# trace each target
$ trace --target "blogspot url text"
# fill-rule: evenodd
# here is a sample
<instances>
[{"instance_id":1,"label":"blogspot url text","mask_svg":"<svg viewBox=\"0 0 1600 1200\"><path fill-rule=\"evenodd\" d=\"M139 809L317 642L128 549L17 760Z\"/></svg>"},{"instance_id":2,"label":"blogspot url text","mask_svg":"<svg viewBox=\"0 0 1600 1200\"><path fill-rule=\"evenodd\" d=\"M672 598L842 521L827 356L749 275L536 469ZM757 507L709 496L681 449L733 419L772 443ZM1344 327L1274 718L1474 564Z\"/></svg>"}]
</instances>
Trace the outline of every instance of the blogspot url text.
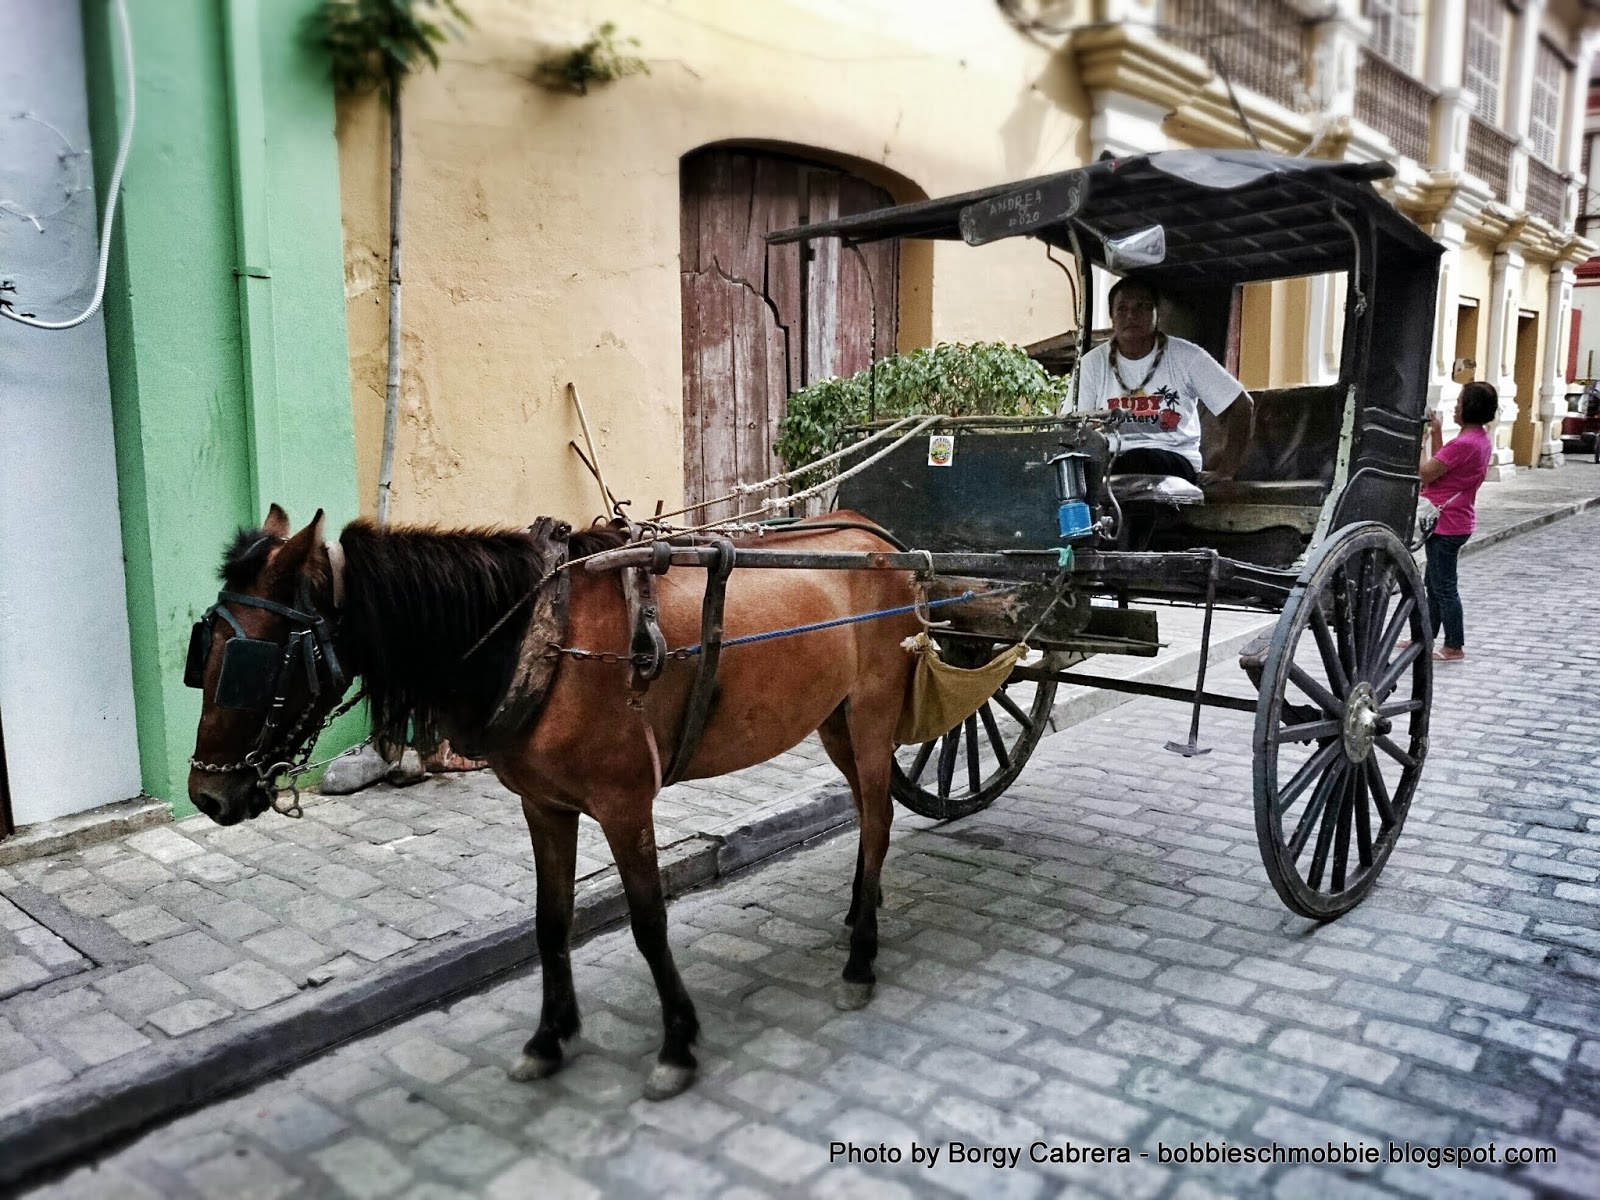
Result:
<instances>
[{"instance_id":1,"label":"blogspot url text","mask_svg":"<svg viewBox=\"0 0 1600 1200\"><path fill-rule=\"evenodd\" d=\"M1131 1162L1136 1158L1168 1165L1266 1164L1319 1165L1410 1164L1429 1168L1545 1164L1556 1163L1556 1149L1548 1146L1513 1145L1502 1147L1492 1142L1481 1145L1430 1146L1413 1143L1327 1143L1305 1147L1277 1143L1238 1145L1222 1142L1157 1143L1154 1150L1135 1151L1123 1146L1076 1145L1070 1142L1035 1141L1027 1145L975 1145L956 1141L934 1144L913 1143L909 1149L884 1143L868 1144L830 1142L829 1159L832 1164L914 1164L932 1168L941 1165L986 1165L1005 1170L1024 1164L1110 1164Z\"/></svg>"}]
</instances>

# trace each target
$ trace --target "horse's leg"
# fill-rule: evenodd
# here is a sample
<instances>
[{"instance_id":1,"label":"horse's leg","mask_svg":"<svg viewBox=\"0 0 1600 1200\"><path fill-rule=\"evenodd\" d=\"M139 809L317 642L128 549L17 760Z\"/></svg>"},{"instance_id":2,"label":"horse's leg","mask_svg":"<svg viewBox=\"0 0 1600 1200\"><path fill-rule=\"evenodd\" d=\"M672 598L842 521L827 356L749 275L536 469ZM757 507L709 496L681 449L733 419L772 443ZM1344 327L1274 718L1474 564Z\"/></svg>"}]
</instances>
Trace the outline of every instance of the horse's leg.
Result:
<instances>
[{"instance_id":1,"label":"horse's leg","mask_svg":"<svg viewBox=\"0 0 1600 1200\"><path fill-rule=\"evenodd\" d=\"M536 936L540 957L543 994L541 1017L536 1033L524 1046L522 1059L508 1072L514 1080L542 1079L561 1068L564 1056L563 1043L578 1033L581 1023L575 995L570 956L570 933L573 917L578 816L576 812L538 806L536 802L524 797L523 807L533 846L537 879Z\"/></svg>"},{"instance_id":2,"label":"horse's leg","mask_svg":"<svg viewBox=\"0 0 1600 1200\"><path fill-rule=\"evenodd\" d=\"M666 904L661 880L649 803L628 806L622 815L609 814L601 821L626 893L635 942L650 967L662 1006L664 1043L642 1093L647 1099L660 1100L679 1094L693 1082L697 1065L692 1049L700 1028L692 1002L675 965L668 940Z\"/></svg>"},{"instance_id":3,"label":"horse's leg","mask_svg":"<svg viewBox=\"0 0 1600 1200\"><path fill-rule=\"evenodd\" d=\"M889 787L893 745L893 730L898 714L898 698L895 703L852 704L847 717L849 743L853 751L857 797L860 819L860 836L850 952L834 1003L843 1010L861 1008L870 1000L875 979L873 965L878 949L878 909L881 904L881 872L889 844L892 810Z\"/></svg>"},{"instance_id":4,"label":"horse's leg","mask_svg":"<svg viewBox=\"0 0 1600 1200\"><path fill-rule=\"evenodd\" d=\"M848 727L848 700L833 711L817 731L821 742L830 759L844 776L850 788L859 823L862 815L862 797ZM854 925L858 913L863 867L863 855L859 838L858 853L849 909L845 917L845 925Z\"/></svg>"}]
</instances>

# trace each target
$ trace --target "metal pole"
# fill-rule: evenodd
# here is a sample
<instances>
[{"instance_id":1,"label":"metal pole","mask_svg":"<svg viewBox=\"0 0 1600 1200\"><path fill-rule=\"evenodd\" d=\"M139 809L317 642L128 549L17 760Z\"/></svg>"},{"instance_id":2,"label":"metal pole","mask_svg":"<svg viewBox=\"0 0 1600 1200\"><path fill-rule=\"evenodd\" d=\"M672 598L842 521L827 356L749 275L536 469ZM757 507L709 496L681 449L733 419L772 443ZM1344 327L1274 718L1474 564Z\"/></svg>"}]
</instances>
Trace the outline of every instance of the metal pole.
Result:
<instances>
[{"instance_id":1,"label":"metal pole","mask_svg":"<svg viewBox=\"0 0 1600 1200\"><path fill-rule=\"evenodd\" d=\"M1217 577L1218 553L1212 550L1207 582L1207 593L1191 723L1187 743L1167 742L1165 748L1189 758L1211 752L1209 747L1200 747L1197 742L1202 704L1202 697L1207 670Z\"/></svg>"}]
</instances>

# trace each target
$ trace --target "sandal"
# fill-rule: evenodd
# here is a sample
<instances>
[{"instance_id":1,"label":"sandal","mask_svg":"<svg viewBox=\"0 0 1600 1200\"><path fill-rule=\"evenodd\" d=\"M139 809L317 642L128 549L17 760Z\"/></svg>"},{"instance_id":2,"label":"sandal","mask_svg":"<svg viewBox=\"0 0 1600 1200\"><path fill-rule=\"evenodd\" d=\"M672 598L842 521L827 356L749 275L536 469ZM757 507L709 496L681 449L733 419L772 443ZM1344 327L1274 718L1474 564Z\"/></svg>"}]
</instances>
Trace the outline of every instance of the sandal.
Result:
<instances>
[{"instance_id":1,"label":"sandal","mask_svg":"<svg viewBox=\"0 0 1600 1200\"><path fill-rule=\"evenodd\" d=\"M1432 655L1434 662L1459 662L1464 660L1466 656L1463 648L1439 647Z\"/></svg>"}]
</instances>

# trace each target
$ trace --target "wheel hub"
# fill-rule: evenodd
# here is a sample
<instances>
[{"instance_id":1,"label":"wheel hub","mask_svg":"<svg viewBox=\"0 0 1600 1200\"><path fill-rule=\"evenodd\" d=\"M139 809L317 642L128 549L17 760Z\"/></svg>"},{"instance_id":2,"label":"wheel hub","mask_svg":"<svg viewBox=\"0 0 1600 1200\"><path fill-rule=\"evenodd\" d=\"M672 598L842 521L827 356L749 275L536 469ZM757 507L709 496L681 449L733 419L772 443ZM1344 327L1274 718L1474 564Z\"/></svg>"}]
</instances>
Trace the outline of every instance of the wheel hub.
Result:
<instances>
[{"instance_id":1,"label":"wheel hub","mask_svg":"<svg viewBox=\"0 0 1600 1200\"><path fill-rule=\"evenodd\" d=\"M1361 763L1368 757L1375 739L1386 732L1379 714L1377 701L1370 683L1362 681L1354 686L1347 701L1343 727L1343 738L1347 755L1352 762Z\"/></svg>"}]
</instances>

